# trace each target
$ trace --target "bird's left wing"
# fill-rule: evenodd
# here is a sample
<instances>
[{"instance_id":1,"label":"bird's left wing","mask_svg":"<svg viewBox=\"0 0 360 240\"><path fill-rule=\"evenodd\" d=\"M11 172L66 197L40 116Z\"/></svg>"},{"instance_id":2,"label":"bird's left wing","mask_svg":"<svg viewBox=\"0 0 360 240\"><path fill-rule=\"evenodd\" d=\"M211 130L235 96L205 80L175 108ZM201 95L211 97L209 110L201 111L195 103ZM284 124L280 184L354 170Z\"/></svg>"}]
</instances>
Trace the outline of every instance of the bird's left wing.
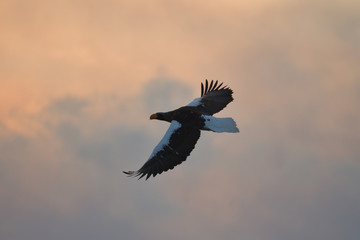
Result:
<instances>
[{"instance_id":1,"label":"bird's left wing","mask_svg":"<svg viewBox=\"0 0 360 240\"><path fill-rule=\"evenodd\" d=\"M146 163L137 171L128 171L124 173L130 176L142 178L146 175L147 180L152 174L155 178L156 175L173 168L177 165L186 160L186 159L194 148L196 143L200 136L200 130L183 126L177 121L173 120L171 123L169 128L162 139L159 143L154 149L152 153Z\"/></svg>"},{"instance_id":2,"label":"bird's left wing","mask_svg":"<svg viewBox=\"0 0 360 240\"><path fill-rule=\"evenodd\" d=\"M203 114L212 115L220 111L227 106L230 102L234 101L232 96L233 92L229 87L225 86L221 82L218 86L218 81L214 82L213 79L209 84L206 79L205 85L201 82L201 97L195 99L189 104L186 106L192 107L196 107L197 111Z\"/></svg>"}]
</instances>

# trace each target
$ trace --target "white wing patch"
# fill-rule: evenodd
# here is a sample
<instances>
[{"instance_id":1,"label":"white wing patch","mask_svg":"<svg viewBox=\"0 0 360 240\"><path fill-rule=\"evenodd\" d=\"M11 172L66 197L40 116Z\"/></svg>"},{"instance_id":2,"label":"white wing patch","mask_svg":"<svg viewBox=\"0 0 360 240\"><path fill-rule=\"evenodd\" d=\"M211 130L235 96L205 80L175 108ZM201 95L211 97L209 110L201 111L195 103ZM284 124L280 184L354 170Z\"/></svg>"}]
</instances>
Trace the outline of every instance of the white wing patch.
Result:
<instances>
[{"instance_id":1,"label":"white wing patch","mask_svg":"<svg viewBox=\"0 0 360 240\"><path fill-rule=\"evenodd\" d=\"M173 120L170 125L164 136L158 144L154 149L152 153L147 161L148 161L155 156L158 152L162 150L164 146L168 145L172 134L178 129L181 127L181 124L178 122L174 120Z\"/></svg>"},{"instance_id":2,"label":"white wing patch","mask_svg":"<svg viewBox=\"0 0 360 240\"><path fill-rule=\"evenodd\" d=\"M205 119L205 129L210 130L216 132L228 132L232 133L239 132L239 130L236 125L236 122L231 118L219 118L207 115L202 115L202 118Z\"/></svg>"},{"instance_id":3,"label":"white wing patch","mask_svg":"<svg viewBox=\"0 0 360 240\"><path fill-rule=\"evenodd\" d=\"M187 105L187 106L192 107L196 107L201 105L201 99L203 98L199 97L201 98L197 98L192 101L192 102Z\"/></svg>"}]
</instances>

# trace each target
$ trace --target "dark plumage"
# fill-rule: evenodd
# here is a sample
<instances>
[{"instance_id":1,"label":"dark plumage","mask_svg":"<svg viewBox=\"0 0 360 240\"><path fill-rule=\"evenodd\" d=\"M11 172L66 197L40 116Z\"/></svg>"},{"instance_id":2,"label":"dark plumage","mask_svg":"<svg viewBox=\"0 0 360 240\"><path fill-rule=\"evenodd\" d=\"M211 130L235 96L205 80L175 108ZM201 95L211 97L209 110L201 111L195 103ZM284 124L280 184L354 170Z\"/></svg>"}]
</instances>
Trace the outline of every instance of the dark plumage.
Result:
<instances>
[{"instance_id":1,"label":"dark plumage","mask_svg":"<svg viewBox=\"0 0 360 240\"><path fill-rule=\"evenodd\" d=\"M211 81L210 85L206 79L205 84L201 83L201 97L195 99L188 105L172 111L155 113L150 116L150 119L156 119L169 122L171 123L169 128L160 142L154 149L146 163L137 171L124 171L127 175L141 178L145 176L147 180L151 175L154 176L170 169L172 169L177 165L186 160L194 148L196 143L200 136L200 130L204 130L218 132L238 132L235 121L231 118L218 118L211 116L220 111L228 105L233 99L232 95L233 91L226 86L222 87L223 82L218 85L218 81Z\"/></svg>"}]
</instances>

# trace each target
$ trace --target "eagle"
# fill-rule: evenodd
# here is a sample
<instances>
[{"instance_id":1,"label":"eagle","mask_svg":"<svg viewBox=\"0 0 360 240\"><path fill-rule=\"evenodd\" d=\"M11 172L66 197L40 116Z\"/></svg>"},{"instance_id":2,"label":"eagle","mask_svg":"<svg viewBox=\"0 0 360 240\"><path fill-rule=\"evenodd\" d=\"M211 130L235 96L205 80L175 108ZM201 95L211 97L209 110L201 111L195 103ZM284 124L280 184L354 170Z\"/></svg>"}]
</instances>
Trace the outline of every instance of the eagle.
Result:
<instances>
[{"instance_id":1,"label":"eagle","mask_svg":"<svg viewBox=\"0 0 360 240\"><path fill-rule=\"evenodd\" d=\"M146 175L146 181L151 175L154 177L173 168L186 160L194 148L200 136L201 130L217 132L225 132L234 133L239 132L235 121L231 118L219 118L212 116L226 107L233 99L232 95L233 91L222 83L218 84L218 81L212 81L209 83L206 79L205 84L201 83L201 97L195 99L187 105L172 111L155 113L150 116L150 120L154 119L169 122L170 126L159 143L154 149L149 158L139 170L135 171L122 171L129 176L142 178Z\"/></svg>"}]
</instances>

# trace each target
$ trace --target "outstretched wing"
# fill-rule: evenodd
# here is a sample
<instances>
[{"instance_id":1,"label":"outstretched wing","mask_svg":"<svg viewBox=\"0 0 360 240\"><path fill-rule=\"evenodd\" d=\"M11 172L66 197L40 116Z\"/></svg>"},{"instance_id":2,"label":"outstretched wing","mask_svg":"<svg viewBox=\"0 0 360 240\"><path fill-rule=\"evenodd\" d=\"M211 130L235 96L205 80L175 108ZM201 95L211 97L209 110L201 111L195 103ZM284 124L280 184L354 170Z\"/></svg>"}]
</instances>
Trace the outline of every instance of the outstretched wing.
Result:
<instances>
[{"instance_id":1,"label":"outstretched wing","mask_svg":"<svg viewBox=\"0 0 360 240\"><path fill-rule=\"evenodd\" d=\"M152 174L155 178L156 175L173 168L177 165L186 160L186 159L194 148L196 143L200 136L200 130L183 126L178 122L174 120L171 123L169 128L160 142L154 149L152 153L146 163L137 171L129 171L123 172L129 176L137 177L139 175L139 179L145 176L147 180Z\"/></svg>"},{"instance_id":2,"label":"outstretched wing","mask_svg":"<svg viewBox=\"0 0 360 240\"><path fill-rule=\"evenodd\" d=\"M201 97L195 99L189 104L186 106L196 107L198 111L204 114L208 115L212 115L220 111L228 105L233 99L232 95L233 91L226 86L222 87L223 83L218 84L218 81L214 82L213 79L210 83L210 85L206 79L205 86L201 82Z\"/></svg>"}]
</instances>

